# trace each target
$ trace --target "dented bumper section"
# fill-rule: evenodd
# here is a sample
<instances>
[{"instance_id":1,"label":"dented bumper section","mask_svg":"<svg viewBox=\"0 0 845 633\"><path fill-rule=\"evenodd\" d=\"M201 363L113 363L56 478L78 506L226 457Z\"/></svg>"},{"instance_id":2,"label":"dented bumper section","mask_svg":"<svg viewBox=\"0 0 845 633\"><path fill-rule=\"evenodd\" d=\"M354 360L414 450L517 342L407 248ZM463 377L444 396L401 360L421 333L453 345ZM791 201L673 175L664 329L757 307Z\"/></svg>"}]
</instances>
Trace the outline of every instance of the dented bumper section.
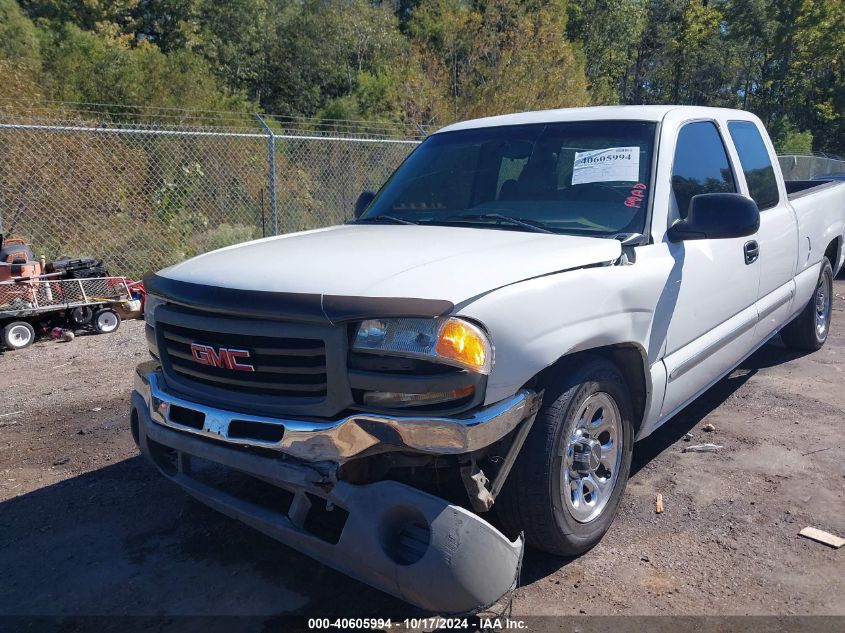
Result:
<instances>
[{"instance_id":1,"label":"dented bumper section","mask_svg":"<svg viewBox=\"0 0 845 633\"><path fill-rule=\"evenodd\" d=\"M192 402L163 390L159 366L152 361L139 366L136 371L135 389L152 405L149 412L154 422L178 430L240 445L247 445L278 450L299 460L313 462L326 461L343 462L351 458L377 452L402 450L441 455L469 453L491 445L506 435L537 410L539 399L536 393L524 390L506 400L459 417L421 417L366 413L355 413L336 420L290 419L242 414Z\"/></svg>"},{"instance_id":2,"label":"dented bumper section","mask_svg":"<svg viewBox=\"0 0 845 633\"><path fill-rule=\"evenodd\" d=\"M162 473L200 501L312 557L330 567L424 609L443 614L471 612L489 606L515 586L524 545L522 537L512 542L479 516L429 494L398 482L384 481L359 486L335 479L336 462L302 462L263 451L245 450L158 423L151 418L151 393L137 390L132 394L131 415L133 435L143 453Z\"/></svg>"}]
</instances>

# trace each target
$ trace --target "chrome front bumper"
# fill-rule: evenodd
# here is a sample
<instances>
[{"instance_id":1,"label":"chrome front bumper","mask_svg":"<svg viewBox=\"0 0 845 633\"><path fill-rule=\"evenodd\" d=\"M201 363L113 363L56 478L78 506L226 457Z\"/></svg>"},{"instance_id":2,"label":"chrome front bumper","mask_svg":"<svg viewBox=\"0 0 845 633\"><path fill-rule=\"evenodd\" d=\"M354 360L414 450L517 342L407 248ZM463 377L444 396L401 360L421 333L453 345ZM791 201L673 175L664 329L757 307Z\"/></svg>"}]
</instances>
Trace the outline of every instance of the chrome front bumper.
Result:
<instances>
[{"instance_id":1,"label":"chrome front bumper","mask_svg":"<svg viewBox=\"0 0 845 633\"><path fill-rule=\"evenodd\" d=\"M517 584L524 544L522 537L512 541L479 516L439 498L399 482L385 480L359 486L336 478L336 464L298 461L264 451L238 450L226 444L224 435L185 429L167 422L167 407L177 401L157 388L156 373L138 372L139 387L132 395L130 416L133 435L142 453L162 474L202 502L341 572L431 612L443 615L476 611L488 607ZM339 455L354 451L358 440L379 441L377 432L388 432L393 426L375 424L367 436L359 418L331 423L335 432L323 435L312 429L306 437L289 444L295 449L304 443L306 455ZM253 478L274 488L271 499L290 498L287 507L257 502L248 494L227 488L231 470ZM337 517L337 531L329 537L314 528L313 514ZM439 429L451 421L437 420L431 425L420 419L418 431L409 436L409 441L419 441L423 429ZM441 435L447 440L463 437L464 446L472 446L470 437L450 431ZM456 446L441 443L439 436L424 444L454 451ZM208 468L225 470L223 478L202 477ZM210 441L201 435L214 435L218 441ZM404 435L395 437L393 445L404 440ZM149 405L164 402L163 410ZM519 407L532 400L526 396Z\"/></svg>"},{"instance_id":2,"label":"chrome front bumper","mask_svg":"<svg viewBox=\"0 0 845 633\"><path fill-rule=\"evenodd\" d=\"M524 389L510 398L462 417L405 417L367 413L356 413L334 421L278 418L241 414L192 402L167 392L160 386L161 376L157 363L150 362L137 366L135 389L145 401L152 421L177 430L237 444L274 449L302 461L315 462L328 461L341 463L362 454L401 450L440 455L469 453L493 444L515 428L520 422L536 412L540 400L536 393ZM257 427L282 427L280 440L268 440L242 433L251 423ZM202 425L190 426L174 421L172 413L174 407L188 410ZM232 421L238 421L241 432L236 438L229 432Z\"/></svg>"}]
</instances>

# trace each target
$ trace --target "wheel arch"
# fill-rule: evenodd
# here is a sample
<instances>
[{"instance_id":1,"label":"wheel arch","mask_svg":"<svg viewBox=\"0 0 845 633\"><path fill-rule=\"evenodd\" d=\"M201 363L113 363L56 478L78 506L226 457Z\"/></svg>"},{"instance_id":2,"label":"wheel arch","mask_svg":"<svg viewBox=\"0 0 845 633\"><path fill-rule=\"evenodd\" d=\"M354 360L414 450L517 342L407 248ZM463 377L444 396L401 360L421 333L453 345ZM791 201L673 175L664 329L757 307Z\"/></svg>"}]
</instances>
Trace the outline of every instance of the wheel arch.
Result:
<instances>
[{"instance_id":1,"label":"wheel arch","mask_svg":"<svg viewBox=\"0 0 845 633\"><path fill-rule=\"evenodd\" d=\"M835 278L839 271L838 269L841 257L843 237L841 236L836 236L828 245L825 250L825 255L832 265L834 276Z\"/></svg>"},{"instance_id":2,"label":"wheel arch","mask_svg":"<svg viewBox=\"0 0 845 633\"><path fill-rule=\"evenodd\" d=\"M633 342L623 342L570 352L558 358L555 362L541 370L524 385L528 388L540 388L552 375L580 357L593 356L602 358L613 364L621 373L629 389L634 410L634 432L635 438L643 425L648 409L652 392L651 377L646 350L640 344Z\"/></svg>"}]
</instances>

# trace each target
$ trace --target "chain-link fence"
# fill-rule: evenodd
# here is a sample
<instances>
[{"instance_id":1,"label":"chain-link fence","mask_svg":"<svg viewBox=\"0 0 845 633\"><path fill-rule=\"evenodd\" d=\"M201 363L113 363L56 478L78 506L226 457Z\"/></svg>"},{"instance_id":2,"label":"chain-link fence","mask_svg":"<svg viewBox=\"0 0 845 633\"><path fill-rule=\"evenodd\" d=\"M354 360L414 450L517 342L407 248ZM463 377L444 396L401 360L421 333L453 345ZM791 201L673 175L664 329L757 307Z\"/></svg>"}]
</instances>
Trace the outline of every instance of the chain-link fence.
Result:
<instances>
[{"instance_id":1,"label":"chain-link fence","mask_svg":"<svg viewBox=\"0 0 845 633\"><path fill-rule=\"evenodd\" d=\"M136 112L99 107L84 110L60 104L24 108L0 104L0 223L4 232L28 239L38 255L78 257L88 255L104 259L111 272L136 277L205 251L263 236L337 224L351 217L355 200L362 189L377 189L420 140L419 130L354 122L320 122L253 115L175 111Z\"/></svg>"}]
</instances>

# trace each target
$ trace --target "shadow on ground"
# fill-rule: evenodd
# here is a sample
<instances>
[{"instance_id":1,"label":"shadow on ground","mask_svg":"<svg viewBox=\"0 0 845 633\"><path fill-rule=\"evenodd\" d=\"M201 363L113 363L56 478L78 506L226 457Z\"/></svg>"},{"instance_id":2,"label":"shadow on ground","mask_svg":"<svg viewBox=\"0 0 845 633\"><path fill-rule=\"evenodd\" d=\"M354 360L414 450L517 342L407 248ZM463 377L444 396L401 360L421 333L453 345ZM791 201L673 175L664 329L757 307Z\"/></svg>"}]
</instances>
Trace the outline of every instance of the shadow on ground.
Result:
<instances>
[{"instance_id":1,"label":"shadow on ground","mask_svg":"<svg viewBox=\"0 0 845 633\"><path fill-rule=\"evenodd\" d=\"M0 578L0 615L274 615L291 614L336 617L410 615L417 613L408 605L327 568L248 527L208 509L159 476L140 456L20 496L0 504Z\"/></svg>"}]
</instances>

